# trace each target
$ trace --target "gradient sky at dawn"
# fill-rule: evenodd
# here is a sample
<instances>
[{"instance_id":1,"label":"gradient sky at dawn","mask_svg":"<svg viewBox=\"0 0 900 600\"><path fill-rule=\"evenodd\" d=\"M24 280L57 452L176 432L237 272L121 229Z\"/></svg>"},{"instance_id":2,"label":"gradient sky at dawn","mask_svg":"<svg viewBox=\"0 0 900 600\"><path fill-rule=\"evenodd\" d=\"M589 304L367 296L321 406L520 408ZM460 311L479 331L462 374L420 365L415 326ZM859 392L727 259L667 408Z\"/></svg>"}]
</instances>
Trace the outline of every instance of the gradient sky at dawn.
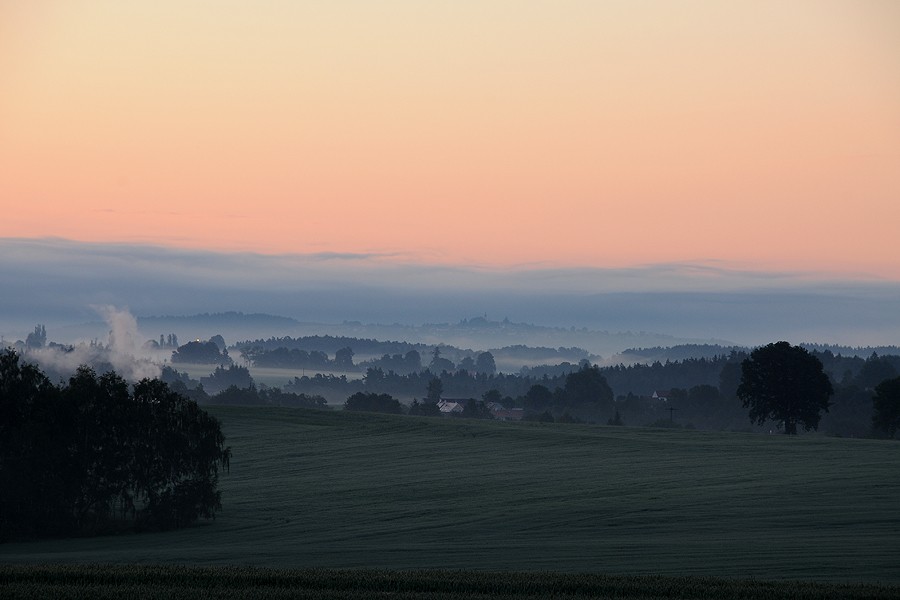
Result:
<instances>
[{"instance_id":1,"label":"gradient sky at dawn","mask_svg":"<svg viewBox=\"0 0 900 600\"><path fill-rule=\"evenodd\" d=\"M0 11L0 237L48 237L268 253L374 253L414 262L471 265L620 267L654 263L715 261L740 267L866 274L900 281L900 2L886 1L488 1L440 1L50 0L35 2L6 0Z\"/></svg>"}]
</instances>

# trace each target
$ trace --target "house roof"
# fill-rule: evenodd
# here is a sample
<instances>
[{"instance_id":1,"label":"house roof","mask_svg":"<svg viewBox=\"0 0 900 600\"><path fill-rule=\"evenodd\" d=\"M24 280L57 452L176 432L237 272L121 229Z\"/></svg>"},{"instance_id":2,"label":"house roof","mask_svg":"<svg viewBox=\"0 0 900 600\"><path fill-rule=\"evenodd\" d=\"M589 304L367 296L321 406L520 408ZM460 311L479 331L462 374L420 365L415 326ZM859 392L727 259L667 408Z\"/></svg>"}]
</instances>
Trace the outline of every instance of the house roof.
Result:
<instances>
[{"instance_id":1,"label":"house roof","mask_svg":"<svg viewBox=\"0 0 900 600\"><path fill-rule=\"evenodd\" d=\"M437 403L437 405L441 413L455 413L462 412L464 408L463 404L459 402L446 400L442 400Z\"/></svg>"},{"instance_id":2,"label":"house roof","mask_svg":"<svg viewBox=\"0 0 900 600\"><path fill-rule=\"evenodd\" d=\"M493 410L491 411L494 417L498 419L505 420L521 420L524 416L524 409L520 408L511 408L513 409Z\"/></svg>"}]
</instances>

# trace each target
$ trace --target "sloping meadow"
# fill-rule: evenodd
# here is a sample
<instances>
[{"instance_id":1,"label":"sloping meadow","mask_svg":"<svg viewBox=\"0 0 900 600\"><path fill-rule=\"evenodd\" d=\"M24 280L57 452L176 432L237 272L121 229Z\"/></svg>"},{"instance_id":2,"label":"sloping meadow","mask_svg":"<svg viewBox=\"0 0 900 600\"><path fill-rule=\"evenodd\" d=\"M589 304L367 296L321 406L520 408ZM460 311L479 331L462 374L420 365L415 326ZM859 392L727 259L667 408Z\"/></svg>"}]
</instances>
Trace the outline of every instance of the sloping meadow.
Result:
<instances>
[{"instance_id":1,"label":"sloping meadow","mask_svg":"<svg viewBox=\"0 0 900 600\"><path fill-rule=\"evenodd\" d=\"M696 576L738 579L900 583L900 468L900 446L896 442L829 438L819 435L779 436L554 424L515 424L293 409L214 407L232 451L231 472L220 479L224 507L215 520L174 532L7 544L0 546L0 563L136 563L407 570L542 571L628 575Z\"/></svg>"}]
</instances>

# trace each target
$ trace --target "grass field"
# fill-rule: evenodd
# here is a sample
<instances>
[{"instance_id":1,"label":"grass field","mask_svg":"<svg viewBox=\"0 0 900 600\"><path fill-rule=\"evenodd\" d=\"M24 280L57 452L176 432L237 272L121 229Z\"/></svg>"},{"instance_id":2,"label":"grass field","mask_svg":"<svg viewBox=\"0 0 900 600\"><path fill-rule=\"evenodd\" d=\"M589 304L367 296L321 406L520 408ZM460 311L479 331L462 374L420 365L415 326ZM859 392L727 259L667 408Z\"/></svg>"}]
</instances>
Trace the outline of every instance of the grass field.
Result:
<instances>
[{"instance_id":1,"label":"grass field","mask_svg":"<svg viewBox=\"0 0 900 600\"><path fill-rule=\"evenodd\" d=\"M542 424L511 424L284 409L215 407L234 453L230 473L221 477L225 508L214 522L175 532L0 545L0 563L134 563L388 569L466 569L484 571L545 571L619 574L900 583L900 443L828 438L819 435L783 436Z\"/></svg>"}]
</instances>

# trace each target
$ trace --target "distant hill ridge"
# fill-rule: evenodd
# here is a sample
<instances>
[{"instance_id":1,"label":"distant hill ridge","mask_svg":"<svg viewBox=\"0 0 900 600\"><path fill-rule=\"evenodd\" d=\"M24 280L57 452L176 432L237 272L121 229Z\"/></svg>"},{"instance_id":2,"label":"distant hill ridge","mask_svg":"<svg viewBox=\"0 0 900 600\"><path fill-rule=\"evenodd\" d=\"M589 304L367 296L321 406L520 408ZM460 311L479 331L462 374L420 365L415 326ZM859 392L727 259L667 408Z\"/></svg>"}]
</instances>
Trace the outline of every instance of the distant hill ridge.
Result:
<instances>
[{"instance_id":1,"label":"distant hill ridge","mask_svg":"<svg viewBox=\"0 0 900 600\"><path fill-rule=\"evenodd\" d=\"M295 326L303 324L294 318L261 313L245 313L238 311L229 311L220 313L203 313L192 315L170 316L172 315L160 316L137 317L138 325L148 327L164 323L198 323L209 324L213 323L232 324L238 323L244 325L256 323L268 325L276 325Z\"/></svg>"},{"instance_id":2,"label":"distant hill ridge","mask_svg":"<svg viewBox=\"0 0 900 600\"><path fill-rule=\"evenodd\" d=\"M687 340L666 334L647 332L593 330L547 326L503 320L491 320L482 316L463 319L457 322L429 323L418 325L364 323L357 321L345 321L339 324L326 324L301 321L295 318L263 313L245 313L237 311L191 315L138 317L138 323L145 330L196 326L205 328L239 328L245 334L237 345L266 341L265 346L272 347L272 338L284 338L285 347L300 347L330 352L349 345L361 353L397 353L414 349L423 353L441 344L452 351L472 352L471 348L522 355L511 350L517 347L530 354L526 349L553 350L564 356L584 353L596 359L600 354L621 356L627 360L648 361L682 360L688 358L710 358L750 350L752 346L724 343L720 340ZM866 358L872 353L900 355L900 346L853 346L805 342L798 345L810 350ZM255 327L262 329L257 336L247 335ZM632 345L637 341L652 342L644 346ZM265 335L274 331L284 335Z\"/></svg>"},{"instance_id":3,"label":"distant hill ridge","mask_svg":"<svg viewBox=\"0 0 900 600\"><path fill-rule=\"evenodd\" d=\"M621 357L638 358L643 361L673 361L694 358L714 358L720 356L727 356L734 352L748 352L752 350L752 346L705 344L682 344L668 347L634 348L626 349L621 353ZM801 343L798 345L810 351L823 353L830 352L835 355L851 357L869 358L872 354L883 355L900 355L900 346L875 346L853 347L840 345L807 343Z\"/></svg>"},{"instance_id":4,"label":"distant hill ridge","mask_svg":"<svg viewBox=\"0 0 900 600\"><path fill-rule=\"evenodd\" d=\"M442 344L459 348L474 348L483 349L517 346L575 349L596 356L616 354L626 347L672 346L691 343L729 343L722 340L702 340L677 337L660 333L646 332L595 330L558 327L513 322L508 319L497 321L481 317L467 318L456 322L426 323L421 325L365 323L349 320L336 324L306 322L293 318L260 313L248 314L232 311L223 313L207 313L190 316L168 316L142 317L138 319L139 325L149 333L166 333L170 330L187 329L208 335L219 332L229 340L248 340L272 337L327 335L338 337L403 341L410 344L431 347Z\"/></svg>"}]
</instances>

